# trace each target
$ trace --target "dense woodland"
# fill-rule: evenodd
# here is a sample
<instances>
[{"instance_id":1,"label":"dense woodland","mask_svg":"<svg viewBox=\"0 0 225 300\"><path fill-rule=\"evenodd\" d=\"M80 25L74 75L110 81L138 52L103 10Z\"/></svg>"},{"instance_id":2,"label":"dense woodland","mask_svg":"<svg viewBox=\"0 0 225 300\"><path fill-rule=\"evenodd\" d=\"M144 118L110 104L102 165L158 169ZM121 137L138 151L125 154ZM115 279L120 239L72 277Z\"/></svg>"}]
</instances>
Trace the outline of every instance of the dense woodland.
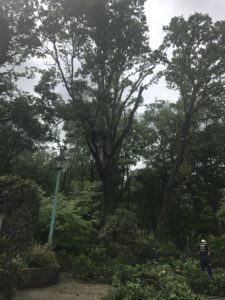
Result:
<instances>
[{"instance_id":1,"label":"dense woodland","mask_svg":"<svg viewBox=\"0 0 225 300\"><path fill-rule=\"evenodd\" d=\"M168 26L164 26L164 41L158 49L152 50L149 45L149 33L146 20L143 0L0 0L0 215L3 219L0 241L0 291L7 299L11 299L16 281L14 277L21 264L45 266L47 261L78 278L113 283L114 287L107 300L138 299L199 299L197 293L225 294L225 272L218 268L213 282L199 270L197 248L200 238L206 238L212 250L214 267L225 266L224 253L225 241L225 21L213 22L210 16L197 13L186 19L182 16L174 17ZM67 166L61 177L53 245L45 246L47 241L57 172L54 159L58 155L60 147L66 148ZM176 102L165 99L147 99L144 92L163 79L179 95ZM30 258L23 255L29 245Z\"/></svg>"}]
</instances>

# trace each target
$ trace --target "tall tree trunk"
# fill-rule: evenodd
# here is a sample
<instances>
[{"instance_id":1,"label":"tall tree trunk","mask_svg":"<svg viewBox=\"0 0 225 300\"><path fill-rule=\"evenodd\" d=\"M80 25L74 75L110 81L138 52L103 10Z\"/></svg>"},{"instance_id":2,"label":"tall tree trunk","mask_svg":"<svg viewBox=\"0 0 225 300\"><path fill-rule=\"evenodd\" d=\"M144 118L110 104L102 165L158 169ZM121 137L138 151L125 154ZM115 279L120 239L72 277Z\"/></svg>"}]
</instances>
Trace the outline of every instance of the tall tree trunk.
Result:
<instances>
[{"instance_id":1,"label":"tall tree trunk","mask_svg":"<svg viewBox=\"0 0 225 300\"><path fill-rule=\"evenodd\" d=\"M95 178L94 173L94 162L91 158L90 163L90 181L93 182L94 182Z\"/></svg>"},{"instance_id":2,"label":"tall tree trunk","mask_svg":"<svg viewBox=\"0 0 225 300\"><path fill-rule=\"evenodd\" d=\"M155 233L155 237L159 240L166 240L168 237L170 221L171 221L173 210L176 198L174 195L174 191L176 186L176 181L179 170L184 158L185 151L191 124L192 115L193 113L194 101L190 106L188 113L186 115L183 126L181 131L180 142L178 148L177 155L172 168L166 188L164 193L162 210L160 214L159 219Z\"/></svg>"},{"instance_id":3,"label":"tall tree trunk","mask_svg":"<svg viewBox=\"0 0 225 300\"><path fill-rule=\"evenodd\" d=\"M4 218L5 217L4 214L0 214L0 232L2 227L2 226Z\"/></svg>"},{"instance_id":4,"label":"tall tree trunk","mask_svg":"<svg viewBox=\"0 0 225 300\"><path fill-rule=\"evenodd\" d=\"M107 216L113 213L113 212L115 208L115 194L114 187L115 189L114 182L114 173L113 168L109 167L106 167L105 171L104 169L104 175L102 179L103 183L103 198L104 196L103 203L104 215Z\"/></svg>"},{"instance_id":5,"label":"tall tree trunk","mask_svg":"<svg viewBox=\"0 0 225 300\"><path fill-rule=\"evenodd\" d=\"M82 159L81 166L81 188L83 192L84 188L84 176L85 178L84 169L84 163Z\"/></svg>"}]
</instances>

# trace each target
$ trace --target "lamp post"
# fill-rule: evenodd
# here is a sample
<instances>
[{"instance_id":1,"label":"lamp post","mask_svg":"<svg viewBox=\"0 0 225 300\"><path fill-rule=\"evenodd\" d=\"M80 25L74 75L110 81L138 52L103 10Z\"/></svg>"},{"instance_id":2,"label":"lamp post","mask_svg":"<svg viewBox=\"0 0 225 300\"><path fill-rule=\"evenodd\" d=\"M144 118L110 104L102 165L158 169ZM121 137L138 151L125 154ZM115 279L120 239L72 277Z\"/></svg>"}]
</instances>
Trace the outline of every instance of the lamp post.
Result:
<instances>
[{"instance_id":1,"label":"lamp post","mask_svg":"<svg viewBox=\"0 0 225 300\"><path fill-rule=\"evenodd\" d=\"M53 201L52 211L51 218L49 233L48 239L48 243L51 244L53 240L53 236L55 224L56 214L57 202L57 198L59 187L61 172L65 167L66 162L67 160L64 156L64 150L66 149L61 148L60 151L60 155L57 157L55 159L57 171L57 176L56 180L55 191Z\"/></svg>"}]
</instances>

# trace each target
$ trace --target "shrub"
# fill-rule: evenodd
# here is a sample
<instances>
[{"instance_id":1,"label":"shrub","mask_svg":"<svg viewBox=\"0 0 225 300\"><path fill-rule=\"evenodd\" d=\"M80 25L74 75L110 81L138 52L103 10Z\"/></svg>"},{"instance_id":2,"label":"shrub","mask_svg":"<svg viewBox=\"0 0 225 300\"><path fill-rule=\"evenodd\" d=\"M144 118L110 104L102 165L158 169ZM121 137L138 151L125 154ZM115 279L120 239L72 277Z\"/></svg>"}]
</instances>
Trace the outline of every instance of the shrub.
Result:
<instances>
[{"instance_id":1,"label":"shrub","mask_svg":"<svg viewBox=\"0 0 225 300\"><path fill-rule=\"evenodd\" d=\"M168 261L168 257L172 259L179 257L181 253L172 242L160 242L155 239L152 235L143 234L138 227L138 223L134 212L128 210L123 208L120 208L115 211L115 213L108 218L100 234L108 253L114 258L119 257L127 264L128 263L134 264L137 263L144 263L148 260L155 260Z\"/></svg>"},{"instance_id":2,"label":"shrub","mask_svg":"<svg viewBox=\"0 0 225 300\"><path fill-rule=\"evenodd\" d=\"M208 244L212 253L213 265L216 266L221 266L225 267L225 259L224 255L225 251L225 235L220 236L220 237L211 235L208 239Z\"/></svg>"},{"instance_id":3,"label":"shrub","mask_svg":"<svg viewBox=\"0 0 225 300\"><path fill-rule=\"evenodd\" d=\"M77 257L74 258L73 267L72 265L74 276L81 279L92 280L97 280L100 282L111 282L112 278L113 263L111 259L106 253L105 249L101 247L97 247L90 250L88 254L89 255L82 254Z\"/></svg>"},{"instance_id":4,"label":"shrub","mask_svg":"<svg viewBox=\"0 0 225 300\"><path fill-rule=\"evenodd\" d=\"M30 249L26 258L26 262L28 267L40 268L47 269L54 269L59 267L58 263L57 262L55 254L52 250L48 245L33 245Z\"/></svg>"},{"instance_id":5,"label":"shrub","mask_svg":"<svg viewBox=\"0 0 225 300\"><path fill-rule=\"evenodd\" d=\"M214 269L213 272L213 279L212 279L208 276L207 271L203 272L201 270L199 264L196 260L188 259L185 263L181 264L180 265L179 269L181 274L185 277L187 282L193 291L197 293L211 295L211 296L216 295L224 295L225 293L225 271L222 269Z\"/></svg>"},{"instance_id":6,"label":"shrub","mask_svg":"<svg viewBox=\"0 0 225 300\"><path fill-rule=\"evenodd\" d=\"M11 300L13 295L15 294L16 289L17 285L17 281L20 275L20 264L18 260L17 262L17 258L14 254L10 254L8 251L6 252L1 251L4 249L8 249L8 242L6 238L1 238L0 243L1 247L0 260L0 300L2 296L6 297L2 299L4 299ZM6 248L4 247L6 244Z\"/></svg>"},{"instance_id":7,"label":"shrub","mask_svg":"<svg viewBox=\"0 0 225 300\"><path fill-rule=\"evenodd\" d=\"M130 265L123 264L116 262L118 263L114 263L113 273L114 277L118 278L119 280L122 284L130 280L131 280L132 277L134 273L135 269L136 268Z\"/></svg>"},{"instance_id":8,"label":"shrub","mask_svg":"<svg viewBox=\"0 0 225 300\"><path fill-rule=\"evenodd\" d=\"M184 277L175 273L168 264L162 265L149 263L144 265L138 265L133 269L131 275L126 277L129 278L124 281L117 277L115 277L113 283L114 287L105 298L107 300L147 300L151 299L174 300L195 300L199 299L191 290L186 282Z\"/></svg>"},{"instance_id":9,"label":"shrub","mask_svg":"<svg viewBox=\"0 0 225 300\"><path fill-rule=\"evenodd\" d=\"M140 231L138 228L137 221L136 217L134 213L126 209L118 208L114 214L109 217L101 231L100 237L103 241L108 253L114 258L119 257L127 263L136 263L146 249L146 245L142 241Z\"/></svg>"},{"instance_id":10,"label":"shrub","mask_svg":"<svg viewBox=\"0 0 225 300\"><path fill-rule=\"evenodd\" d=\"M87 255L82 254L74 258L74 261L72 267L73 272L75 276L83 280L90 279L94 278L93 277L95 267L91 260Z\"/></svg>"},{"instance_id":11,"label":"shrub","mask_svg":"<svg viewBox=\"0 0 225 300\"><path fill-rule=\"evenodd\" d=\"M94 266L94 271L93 278L99 281L108 283L112 281L113 267L113 262L110 256L108 254L107 256L106 250L104 247L100 246L94 248L89 251L89 256Z\"/></svg>"},{"instance_id":12,"label":"shrub","mask_svg":"<svg viewBox=\"0 0 225 300\"><path fill-rule=\"evenodd\" d=\"M34 183L30 181L21 179L20 177L0 177L0 210L5 216L3 222L1 233L1 236L6 236L8 241L10 244L10 252L16 253L19 251L23 251L32 240L33 232L35 226L37 222L38 215L40 202L40 198L42 197L42 193L39 187Z\"/></svg>"},{"instance_id":13,"label":"shrub","mask_svg":"<svg viewBox=\"0 0 225 300\"><path fill-rule=\"evenodd\" d=\"M107 220L103 229L101 235L104 239L110 242L117 242L118 244L125 245L131 244L138 236L138 230L137 221L136 217L134 213L126 209L119 208L116 211L113 215L109 216L108 220Z\"/></svg>"},{"instance_id":14,"label":"shrub","mask_svg":"<svg viewBox=\"0 0 225 300\"><path fill-rule=\"evenodd\" d=\"M196 260L188 259L185 263L184 261L182 273L185 277L192 290L199 293L208 293L208 291L210 284L211 280L208 275L207 272L202 272L200 268L199 264Z\"/></svg>"},{"instance_id":15,"label":"shrub","mask_svg":"<svg viewBox=\"0 0 225 300\"><path fill-rule=\"evenodd\" d=\"M20 177L0 177L0 211L4 216L2 228L0 234L0 293L8 299L12 299L13 291L16 287L17 280L19 269L17 262L18 254L22 253L27 248L31 241L35 224L36 225L39 208L40 199L42 195L39 187L34 183L30 181L21 179Z\"/></svg>"},{"instance_id":16,"label":"shrub","mask_svg":"<svg viewBox=\"0 0 225 300\"><path fill-rule=\"evenodd\" d=\"M54 233L54 244L59 248L74 249L78 253L83 251L91 246L95 240L97 235L96 229L94 228L92 220L88 220L84 218L85 211L82 207L82 210L80 206L81 198L73 198L67 197L63 195L58 195L57 204L57 214ZM52 199L48 198L44 198L41 204L39 220L37 238L42 242L46 242L49 228L49 222L51 214L52 208ZM92 195L90 193L90 198Z\"/></svg>"},{"instance_id":17,"label":"shrub","mask_svg":"<svg viewBox=\"0 0 225 300\"><path fill-rule=\"evenodd\" d=\"M224 269L219 268L215 270L214 271L213 275L213 279L210 283L210 285L211 289L208 290L208 294L211 295L217 295L224 296L225 294L225 273Z\"/></svg>"},{"instance_id":18,"label":"shrub","mask_svg":"<svg viewBox=\"0 0 225 300\"><path fill-rule=\"evenodd\" d=\"M172 259L173 260L180 257L181 254L174 243L170 241L165 241L167 242L155 242L155 259L159 259L157 260L168 262L168 259Z\"/></svg>"},{"instance_id":19,"label":"shrub","mask_svg":"<svg viewBox=\"0 0 225 300\"><path fill-rule=\"evenodd\" d=\"M60 267L60 270L64 272L72 272L73 263L74 261L74 256L76 256L72 253L70 253L64 249L60 251L57 251L56 253L57 261Z\"/></svg>"},{"instance_id":20,"label":"shrub","mask_svg":"<svg viewBox=\"0 0 225 300\"><path fill-rule=\"evenodd\" d=\"M113 284L114 282L114 289L110 291L109 292L107 296L102 299L107 300L149 300L160 299L155 297L154 290L151 286L144 286L139 282L127 282L126 284L122 284L117 278L115 278Z\"/></svg>"}]
</instances>

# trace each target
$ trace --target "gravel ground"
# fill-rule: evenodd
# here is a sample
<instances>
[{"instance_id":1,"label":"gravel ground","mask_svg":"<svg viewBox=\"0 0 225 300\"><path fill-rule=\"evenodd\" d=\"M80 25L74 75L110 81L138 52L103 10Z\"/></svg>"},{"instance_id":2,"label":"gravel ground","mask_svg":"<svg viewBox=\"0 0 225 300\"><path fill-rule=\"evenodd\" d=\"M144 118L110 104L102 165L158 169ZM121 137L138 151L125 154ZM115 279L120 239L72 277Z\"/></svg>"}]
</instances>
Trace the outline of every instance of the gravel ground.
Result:
<instances>
[{"instance_id":1,"label":"gravel ground","mask_svg":"<svg viewBox=\"0 0 225 300\"><path fill-rule=\"evenodd\" d=\"M103 284L83 283L75 281L72 281L67 283L60 283L54 286L49 287L45 288L31 289L18 291L17 295L13 300L79 300L100 300L102 296L106 295L108 290L109 290L110 286Z\"/></svg>"}]
</instances>

